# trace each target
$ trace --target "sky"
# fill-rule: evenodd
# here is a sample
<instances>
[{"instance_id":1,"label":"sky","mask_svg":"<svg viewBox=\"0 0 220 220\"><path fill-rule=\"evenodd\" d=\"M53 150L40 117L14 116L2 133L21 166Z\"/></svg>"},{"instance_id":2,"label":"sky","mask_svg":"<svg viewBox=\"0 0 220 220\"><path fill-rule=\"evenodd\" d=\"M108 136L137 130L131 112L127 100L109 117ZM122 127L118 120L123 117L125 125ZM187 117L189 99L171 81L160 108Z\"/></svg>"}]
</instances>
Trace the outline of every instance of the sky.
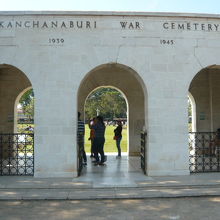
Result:
<instances>
[{"instance_id":1,"label":"sky","mask_svg":"<svg viewBox=\"0 0 220 220\"><path fill-rule=\"evenodd\" d=\"M156 12L176 12L199 13L220 14L220 0L0 0L0 11L14 11L33 10L37 11L41 10L46 11L56 10L61 11L133 11Z\"/></svg>"}]
</instances>

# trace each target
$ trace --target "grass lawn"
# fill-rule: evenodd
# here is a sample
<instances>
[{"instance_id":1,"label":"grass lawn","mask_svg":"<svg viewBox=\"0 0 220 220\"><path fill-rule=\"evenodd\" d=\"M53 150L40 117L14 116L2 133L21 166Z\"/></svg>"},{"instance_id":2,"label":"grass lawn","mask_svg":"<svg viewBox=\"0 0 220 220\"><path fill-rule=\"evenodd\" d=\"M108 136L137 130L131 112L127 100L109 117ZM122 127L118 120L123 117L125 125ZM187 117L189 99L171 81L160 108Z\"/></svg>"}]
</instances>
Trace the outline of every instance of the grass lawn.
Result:
<instances>
[{"instance_id":1,"label":"grass lawn","mask_svg":"<svg viewBox=\"0 0 220 220\"><path fill-rule=\"evenodd\" d=\"M114 130L116 127L112 125L110 126L106 126L105 136L105 140L104 151L107 152L117 152L116 142L117 141L113 140L114 134ZM85 149L87 153L90 153L91 147L91 143L88 139L90 135L90 130L87 124L85 126ZM125 127L123 127L122 136L121 147L121 151L123 152L127 152L127 128ZM34 128L34 124L22 124L18 124L18 130L19 134L21 132L30 133L24 130L26 128L30 125Z\"/></svg>"},{"instance_id":2,"label":"grass lawn","mask_svg":"<svg viewBox=\"0 0 220 220\"><path fill-rule=\"evenodd\" d=\"M28 131L24 130L30 126L33 128L34 128L34 124L29 124L23 123L25 124L17 124L17 132L20 133L33 133L31 132L26 132Z\"/></svg>"},{"instance_id":3,"label":"grass lawn","mask_svg":"<svg viewBox=\"0 0 220 220\"><path fill-rule=\"evenodd\" d=\"M113 140L114 134L114 130L116 127L112 126L106 126L105 136L105 140L104 151L107 152L117 152L116 142L117 141ZM90 153L91 147L91 143L88 139L90 135L90 130L87 124L85 126L85 149L87 153ZM122 152L127 152L127 128L123 127L122 135L121 148Z\"/></svg>"}]
</instances>

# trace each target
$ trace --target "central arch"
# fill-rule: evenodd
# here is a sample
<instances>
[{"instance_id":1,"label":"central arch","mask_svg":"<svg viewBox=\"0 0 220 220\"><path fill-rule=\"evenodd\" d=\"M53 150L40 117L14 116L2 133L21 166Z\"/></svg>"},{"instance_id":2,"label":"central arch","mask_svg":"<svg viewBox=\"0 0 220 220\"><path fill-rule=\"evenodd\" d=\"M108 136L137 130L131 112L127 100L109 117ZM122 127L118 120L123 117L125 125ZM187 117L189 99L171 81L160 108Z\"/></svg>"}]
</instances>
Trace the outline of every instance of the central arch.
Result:
<instances>
[{"instance_id":1,"label":"central arch","mask_svg":"<svg viewBox=\"0 0 220 220\"><path fill-rule=\"evenodd\" d=\"M128 125L128 156L135 156L140 155L140 133L143 128L147 128L147 93L144 84L142 80L136 71L129 67L121 64L112 63L110 64L104 64L95 68L88 73L81 82L78 92L78 109L80 112L84 112L84 104L89 94L96 89L100 87L112 87L117 89L123 93L127 100L128 110L128 116L129 120Z\"/></svg>"},{"instance_id":2,"label":"central arch","mask_svg":"<svg viewBox=\"0 0 220 220\"><path fill-rule=\"evenodd\" d=\"M123 135L122 134L123 137L121 143L121 152L127 154L129 148L128 141L129 136L128 134L127 123L129 120L128 116L129 114L129 109L127 97L125 95L121 90L115 87L111 86L106 87L102 86L101 86L90 92L86 99L84 107L84 110L85 122L89 122L90 119L97 115L101 115L104 119L106 124L106 132L111 130L111 132L112 138L114 133L114 132L107 125L114 126L116 126L116 122L119 118L122 122L123 128L125 128L126 132L122 131ZM107 91L103 91L102 89L110 89L110 92L116 92L118 96L120 93L120 98L123 103L124 104L120 103L120 107L122 108L120 114L118 111L116 112L113 111L117 109L112 106L115 103L111 100L111 104L104 106L100 106L95 105L95 109L93 108L92 107L93 114L85 112L90 108L90 103L87 103L91 96L95 94L99 96L100 97L109 94L109 90ZM115 144L113 138L110 140L108 136L107 141L108 139L108 144L105 144L105 153L109 153L113 151L112 147L116 145ZM87 140L86 133L85 134L85 148L87 153L92 151L91 150L91 144L90 140ZM115 146L114 152L115 153L117 152L117 148ZM106 109L108 109L107 112L108 112L108 116L106 116ZM88 145L90 145L90 149L88 152ZM109 109L113 110L110 114ZM98 95L101 92L102 95Z\"/></svg>"}]
</instances>

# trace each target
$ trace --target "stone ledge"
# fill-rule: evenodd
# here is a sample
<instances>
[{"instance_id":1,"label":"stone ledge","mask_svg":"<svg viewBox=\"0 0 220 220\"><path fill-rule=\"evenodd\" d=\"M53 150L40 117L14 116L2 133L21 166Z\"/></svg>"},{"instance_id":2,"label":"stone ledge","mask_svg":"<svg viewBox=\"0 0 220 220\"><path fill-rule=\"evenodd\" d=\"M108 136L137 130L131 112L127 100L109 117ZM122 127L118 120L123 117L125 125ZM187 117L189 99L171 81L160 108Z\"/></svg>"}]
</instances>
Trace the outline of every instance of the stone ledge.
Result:
<instances>
[{"instance_id":1,"label":"stone ledge","mask_svg":"<svg viewBox=\"0 0 220 220\"><path fill-rule=\"evenodd\" d=\"M191 13L184 13L172 12L174 13L166 12L131 12L127 11L123 12L119 11L0 11L0 16L30 16L34 15L49 16L77 16L128 16L149 17L173 17L194 18L220 18L219 14Z\"/></svg>"},{"instance_id":2,"label":"stone ledge","mask_svg":"<svg viewBox=\"0 0 220 220\"><path fill-rule=\"evenodd\" d=\"M0 190L0 200L82 200L115 199L134 199L157 198L168 198L189 197L212 196L220 196L220 187L215 188L215 187L210 188L204 187L206 188L197 187L189 188L191 187L185 188L161 188L157 187L155 188L151 188L145 189L146 188L139 189L135 189L131 190L118 188L119 189L108 189L100 190L90 189L78 190L42 189L32 189L24 190L26 189L18 190Z\"/></svg>"}]
</instances>

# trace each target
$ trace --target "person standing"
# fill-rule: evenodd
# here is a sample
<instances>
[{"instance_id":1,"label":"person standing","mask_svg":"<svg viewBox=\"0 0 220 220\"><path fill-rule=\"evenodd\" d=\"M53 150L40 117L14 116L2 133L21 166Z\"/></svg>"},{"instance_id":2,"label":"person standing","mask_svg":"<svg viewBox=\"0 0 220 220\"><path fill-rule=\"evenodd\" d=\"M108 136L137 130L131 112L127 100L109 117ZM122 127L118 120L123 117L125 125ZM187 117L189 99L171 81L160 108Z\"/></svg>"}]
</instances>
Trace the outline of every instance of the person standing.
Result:
<instances>
[{"instance_id":1,"label":"person standing","mask_svg":"<svg viewBox=\"0 0 220 220\"><path fill-rule=\"evenodd\" d=\"M97 116L95 120L95 122L91 127L93 130L94 128L95 134L93 144L93 148L94 154L96 161L95 165L104 165L105 159L104 151L105 135L105 125L102 116ZM101 157L101 161L99 161L99 155L98 155L99 153Z\"/></svg>"},{"instance_id":2,"label":"person standing","mask_svg":"<svg viewBox=\"0 0 220 220\"><path fill-rule=\"evenodd\" d=\"M81 114L82 113L78 112L78 122L77 135L78 141L79 153L82 153L83 161L84 161L83 165L87 165L87 159L86 154L84 148L84 140L85 130L85 126L84 122L80 119Z\"/></svg>"},{"instance_id":3,"label":"person standing","mask_svg":"<svg viewBox=\"0 0 220 220\"><path fill-rule=\"evenodd\" d=\"M116 129L114 129L114 139L116 140L116 144L118 151L118 156L115 157L117 158L121 158L121 148L120 144L122 139L122 125L121 121L117 121L117 125L118 125Z\"/></svg>"},{"instance_id":4,"label":"person standing","mask_svg":"<svg viewBox=\"0 0 220 220\"><path fill-rule=\"evenodd\" d=\"M95 118L91 119L93 120L90 120L89 124L90 132L90 137L87 139L90 140L91 144L91 153L90 158L94 158L94 152L93 147L94 143L93 145L95 134L95 130L90 127L95 123Z\"/></svg>"}]
</instances>

